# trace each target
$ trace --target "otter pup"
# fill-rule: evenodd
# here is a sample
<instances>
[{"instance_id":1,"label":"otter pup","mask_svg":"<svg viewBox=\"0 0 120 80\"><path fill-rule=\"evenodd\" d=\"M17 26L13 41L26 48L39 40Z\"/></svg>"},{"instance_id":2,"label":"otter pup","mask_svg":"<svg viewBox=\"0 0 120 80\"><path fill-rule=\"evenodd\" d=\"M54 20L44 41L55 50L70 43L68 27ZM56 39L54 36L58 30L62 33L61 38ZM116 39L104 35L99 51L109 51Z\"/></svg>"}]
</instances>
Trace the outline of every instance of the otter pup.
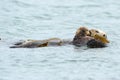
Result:
<instances>
[{"instance_id":1,"label":"otter pup","mask_svg":"<svg viewBox=\"0 0 120 80\"><path fill-rule=\"evenodd\" d=\"M92 37L94 37L94 39L91 39L89 42L88 40L87 47L92 48L99 48L106 47L106 44L110 42L107 40L107 36L105 32L104 32L100 30L93 29L89 30L91 38Z\"/></svg>"}]
</instances>

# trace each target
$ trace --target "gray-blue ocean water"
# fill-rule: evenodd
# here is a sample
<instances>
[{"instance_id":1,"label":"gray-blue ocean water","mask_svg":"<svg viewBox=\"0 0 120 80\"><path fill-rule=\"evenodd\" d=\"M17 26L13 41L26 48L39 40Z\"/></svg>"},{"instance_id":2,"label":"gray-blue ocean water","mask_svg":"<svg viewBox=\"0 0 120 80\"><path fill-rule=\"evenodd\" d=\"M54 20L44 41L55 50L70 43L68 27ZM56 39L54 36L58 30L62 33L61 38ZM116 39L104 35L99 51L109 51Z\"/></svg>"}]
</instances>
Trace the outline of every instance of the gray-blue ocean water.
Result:
<instances>
[{"instance_id":1,"label":"gray-blue ocean water","mask_svg":"<svg viewBox=\"0 0 120 80\"><path fill-rule=\"evenodd\" d=\"M0 0L0 37L3 39L0 42L0 80L120 80L120 24L120 0ZM32 39L45 39L53 37L57 37L63 39L72 39L77 28L82 25L91 28L98 28L106 32L111 43L107 45L109 46L105 48L89 49L85 47L76 47L71 45L56 47L49 47L30 49L23 48L19 49L10 49L9 47L15 42L19 40Z\"/></svg>"}]
</instances>

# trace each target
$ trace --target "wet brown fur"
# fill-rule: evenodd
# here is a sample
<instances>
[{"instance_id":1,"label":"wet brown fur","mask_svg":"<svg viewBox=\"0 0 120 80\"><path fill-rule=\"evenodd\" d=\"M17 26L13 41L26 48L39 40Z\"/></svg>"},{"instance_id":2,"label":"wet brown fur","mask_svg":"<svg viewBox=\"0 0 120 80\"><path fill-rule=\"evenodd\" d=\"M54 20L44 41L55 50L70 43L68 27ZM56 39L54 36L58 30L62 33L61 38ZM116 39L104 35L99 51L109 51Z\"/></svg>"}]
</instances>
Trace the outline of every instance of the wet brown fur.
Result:
<instances>
[{"instance_id":1,"label":"wet brown fur","mask_svg":"<svg viewBox=\"0 0 120 80\"><path fill-rule=\"evenodd\" d=\"M91 37L90 36L89 30L85 27L80 27L76 32L75 37L73 39L73 45L79 46L86 45L89 40L94 39Z\"/></svg>"}]
</instances>

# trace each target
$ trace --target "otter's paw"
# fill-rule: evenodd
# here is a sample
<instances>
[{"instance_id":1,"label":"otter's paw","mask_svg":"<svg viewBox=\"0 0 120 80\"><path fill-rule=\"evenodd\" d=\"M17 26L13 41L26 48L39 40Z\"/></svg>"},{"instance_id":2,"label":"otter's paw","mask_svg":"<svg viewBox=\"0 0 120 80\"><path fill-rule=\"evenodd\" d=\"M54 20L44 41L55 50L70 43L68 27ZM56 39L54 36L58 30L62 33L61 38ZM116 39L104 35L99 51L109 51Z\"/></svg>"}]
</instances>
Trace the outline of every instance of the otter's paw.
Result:
<instances>
[{"instance_id":1,"label":"otter's paw","mask_svg":"<svg viewBox=\"0 0 120 80\"><path fill-rule=\"evenodd\" d=\"M16 46L18 45L14 46L10 46L9 48L20 48L20 46Z\"/></svg>"}]
</instances>

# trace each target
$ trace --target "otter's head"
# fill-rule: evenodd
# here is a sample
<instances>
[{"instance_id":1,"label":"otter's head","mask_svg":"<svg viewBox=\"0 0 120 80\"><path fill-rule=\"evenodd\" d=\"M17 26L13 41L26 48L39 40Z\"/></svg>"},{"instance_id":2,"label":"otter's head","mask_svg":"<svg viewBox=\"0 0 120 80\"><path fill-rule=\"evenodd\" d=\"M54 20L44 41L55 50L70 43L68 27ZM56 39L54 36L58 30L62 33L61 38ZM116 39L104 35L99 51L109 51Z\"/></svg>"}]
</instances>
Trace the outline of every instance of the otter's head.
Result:
<instances>
[{"instance_id":1,"label":"otter's head","mask_svg":"<svg viewBox=\"0 0 120 80\"><path fill-rule=\"evenodd\" d=\"M91 38L92 37L93 37L98 40L102 41L104 43L109 43L109 39L108 41L106 33L100 30L92 29L90 30L89 30Z\"/></svg>"},{"instance_id":2,"label":"otter's head","mask_svg":"<svg viewBox=\"0 0 120 80\"><path fill-rule=\"evenodd\" d=\"M89 36L90 34L89 30L85 27L80 27L78 30L77 28L76 35L83 36Z\"/></svg>"}]
</instances>

